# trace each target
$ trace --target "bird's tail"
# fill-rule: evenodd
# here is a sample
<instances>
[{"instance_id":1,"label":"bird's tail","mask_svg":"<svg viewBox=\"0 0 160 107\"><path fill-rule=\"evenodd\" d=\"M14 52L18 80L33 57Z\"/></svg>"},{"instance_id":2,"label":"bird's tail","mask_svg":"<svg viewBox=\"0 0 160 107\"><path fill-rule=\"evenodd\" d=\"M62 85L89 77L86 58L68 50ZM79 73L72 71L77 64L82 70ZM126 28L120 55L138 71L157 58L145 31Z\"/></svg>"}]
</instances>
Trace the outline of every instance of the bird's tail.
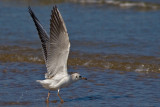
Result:
<instances>
[{"instance_id":1,"label":"bird's tail","mask_svg":"<svg viewBox=\"0 0 160 107\"><path fill-rule=\"evenodd\" d=\"M49 89L49 87L50 81L46 80L36 80L36 82L40 83L44 88Z\"/></svg>"},{"instance_id":2,"label":"bird's tail","mask_svg":"<svg viewBox=\"0 0 160 107\"><path fill-rule=\"evenodd\" d=\"M43 81L41 80L36 80L36 82L41 83Z\"/></svg>"}]
</instances>

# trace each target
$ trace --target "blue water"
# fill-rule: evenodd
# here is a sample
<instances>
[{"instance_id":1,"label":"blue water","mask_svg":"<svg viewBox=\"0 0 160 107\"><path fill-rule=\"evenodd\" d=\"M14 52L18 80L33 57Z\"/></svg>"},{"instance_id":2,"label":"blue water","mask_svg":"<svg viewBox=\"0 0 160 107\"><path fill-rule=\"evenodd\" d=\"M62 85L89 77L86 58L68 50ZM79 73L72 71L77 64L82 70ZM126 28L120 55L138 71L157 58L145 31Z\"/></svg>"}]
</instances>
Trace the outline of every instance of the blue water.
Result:
<instances>
[{"instance_id":1,"label":"blue water","mask_svg":"<svg viewBox=\"0 0 160 107\"><path fill-rule=\"evenodd\" d=\"M36 107L38 106L43 107L47 106L80 107L128 107L160 107L160 85L159 87L160 79L160 35L160 16L159 1L143 0L144 1L137 0L133 3L145 2L148 7L141 7L133 6L125 8L120 6L122 3L116 5L93 3L86 3L64 2L57 4L58 7L63 17L67 27L71 44L71 50L69 58L68 67L68 72L78 72L83 76L87 77L89 81L80 81L67 88L62 89L60 93L65 102L61 104L56 91L52 92L49 105L45 103L48 91L35 82L37 80L44 79L44 74L46 71L41 51L40 41L38 37L36 29L27 9L29 5L24 1L21 2L17 1L13 2L4 0L0 2L0 79L0 106L8 107L9 106L15 107L19 106L26 107ZM42 24L49 34L49 23L51 11L53 4L51 3L47 5L42 3L31 4L31 7ZM157 9L151 8L156 4L151 3L156 3ZM58 103L54 103L55 99Z\"/></svg>"},{"instance_id":2,"label":"blue water","mask_svg":"<svg viewBox=\"0 0 160 107\"><path fill-rule=\"evenodd\" d=\"M107 70L101 71L99 70L97 71L93 69L87 70L83 68L76 69L76 71L79 72L87 77L88 77L88 81L80 81L70 86L72 87L62 89L60 92L61 95L65 101L65 103L61 104L57 95L56 96L57 92L53 91L49 100L52 101L57 100L57 103L49 102L49 106L55 106L53 105L60 106L58 105L65 106L80 106L84 107L93 106L116 106L120 107L124 106L128 107L129 106L143 106L148 107L152 106L157 107L159 106L159 98L160 100L159 92L160 88L158 83L160 82L159 78L159 74L154 75L140 74L133 72L124 72ZM33 64L33 65L22 63L17 64L11 64L9 68L8 67L6 72L0 72L1 82L1 86L0 93L2 97L0 99L0 104L3 106L15 106L19 105L24 106L29 106L33 107L37 106L41 106L43 107L47 105L45 101L47 94L47 90L44 89L34 81L37 79L45 78L41 75L45 72L45 68L43 65L39 65ZM17 104L11 104L8 102L16 102ZM68 69L71 71L75 71L75 69ZM9 64L5 64L0 68Z\"/></svg>"},{"instance_id":3,"label":"blue water","mask_svg":"<svg viewBox=\"0 0 160 107\"><path fill-rule=\"evenodd\" d=\"M67 3L58 5L61 11L67 26L70 39L73 44L71 50L78 50L97 53L118 54L132 54L150 56L159 56L159 50L160 42L159 33L160 23L159 18L160 20L159 10L153 11L151 10L146 12L127 9L119 9L112 7L108 7L105 5L90 5L85 6L78 4L72 4ZM19 7L15 7L11 6L10 8L1 6L1 12L0 16L4 17L0 19L2 26L0 26L1 31L0 34L2 35L0 38L2 40L1 44L5 46L6 40L9 45L15 45L26 46L31 45L31 47L40 46L37 42L39 42L39 38L37 38L37 32L31 19L27 11L27 6ZM52 6L46 6L40 7L36 6L32 8L36 13L37 16L41 22L48 31L49 28L49 21L50 11L52 8ZM82 46L86 43L90 46Z\"/></svg>"}]
</instances>

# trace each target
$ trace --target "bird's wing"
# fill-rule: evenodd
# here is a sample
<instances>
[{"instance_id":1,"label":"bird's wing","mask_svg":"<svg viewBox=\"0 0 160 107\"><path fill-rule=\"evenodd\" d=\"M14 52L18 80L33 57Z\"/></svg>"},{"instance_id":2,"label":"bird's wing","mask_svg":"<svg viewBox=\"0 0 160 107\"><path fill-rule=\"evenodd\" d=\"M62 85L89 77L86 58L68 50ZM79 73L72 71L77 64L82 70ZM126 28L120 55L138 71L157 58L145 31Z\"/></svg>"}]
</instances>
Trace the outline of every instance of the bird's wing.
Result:
<instances>
[{"instance_id":1,"label":"bird's wing","mask_svg":"<svg viewBox=\"0 0 160 107\"><path fill-rule=\"evenodd\" d=\"M43 27L38 19L35 15L33 11L32 11L30 7L28 7L29 12L34 22L38 32L40 40L41 40L42 45L42 49L45 61L46 63L47 61L48 57L47 59L48 54L49 42L49 38L47 33Z\"/></svg>"},{"instance_id":2,"label":"bird's wing","mask_svg":"<svg viewBox=\"0 0 160 107\"><path fill-rule=\"evenodd\" d=\"M68 75L67 70L67 61L69 53L70 48L70 44L68 35L66 27L63 19L59 11L56 6L54 7L53 8L52 13L50 21L50 44L48 53L47 64L47 68L48 72L45 75L46 78L51 78L62 77L66 75Z\"/></svg>"}]
</instances>

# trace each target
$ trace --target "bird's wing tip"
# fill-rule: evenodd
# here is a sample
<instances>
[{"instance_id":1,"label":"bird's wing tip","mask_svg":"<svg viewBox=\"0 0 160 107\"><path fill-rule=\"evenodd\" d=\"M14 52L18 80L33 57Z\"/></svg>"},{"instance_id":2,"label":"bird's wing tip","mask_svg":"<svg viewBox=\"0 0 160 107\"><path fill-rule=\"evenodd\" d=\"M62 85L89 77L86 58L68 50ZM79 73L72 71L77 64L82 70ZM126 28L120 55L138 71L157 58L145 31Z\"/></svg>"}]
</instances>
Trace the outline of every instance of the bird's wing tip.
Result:
<instances>
[{"instance_id":1,"label":"bird's wing tip","mask_svg":"<svg viewBox=\"0 0 160 107\"><path fill-rule=\"evenodd\" d=\"M31 15L33 13L31 8L32 7L28 6L28 10Z\"/></svg>"},{"instance_id":2,"label":"bird's wing tip","mask_svg":"<svg viewBox=\"0 0 160 107\"><path fill-rule=\"evenodd\" d=\"M53 10L58 10L58 9L57 5L54 5L53 8Z\"/></svg>"}]
</instances>

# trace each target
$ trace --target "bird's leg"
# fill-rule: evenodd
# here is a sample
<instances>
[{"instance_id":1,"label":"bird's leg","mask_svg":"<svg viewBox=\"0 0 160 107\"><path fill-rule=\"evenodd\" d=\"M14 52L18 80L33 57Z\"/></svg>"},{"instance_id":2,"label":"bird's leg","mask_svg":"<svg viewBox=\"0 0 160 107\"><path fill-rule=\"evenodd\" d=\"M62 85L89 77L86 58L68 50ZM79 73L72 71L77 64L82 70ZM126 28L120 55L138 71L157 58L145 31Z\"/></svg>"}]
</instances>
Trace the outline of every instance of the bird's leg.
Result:
<instances>
[{"instance_id":1,"label":"bird's leg","mask_svg":"<svg viewBox=\"0 0 160 107\"><path fill-rule=\"evenodd\" d=\"M60 97L59 92L60 90L58 88L58 96L60 99L62 104L63 103L64 103L63 99Z\"/></svg>"},{"instance_id":2,"label":"bird's leg","mask_svg":"<svg viewBox=\"0 0 160 107\"><path fill-rule=\"evenodd\" d=\"M49 101L50 91L48 91L48 96L46 100L47 104Z\"/></svg>"}]
</instances>

